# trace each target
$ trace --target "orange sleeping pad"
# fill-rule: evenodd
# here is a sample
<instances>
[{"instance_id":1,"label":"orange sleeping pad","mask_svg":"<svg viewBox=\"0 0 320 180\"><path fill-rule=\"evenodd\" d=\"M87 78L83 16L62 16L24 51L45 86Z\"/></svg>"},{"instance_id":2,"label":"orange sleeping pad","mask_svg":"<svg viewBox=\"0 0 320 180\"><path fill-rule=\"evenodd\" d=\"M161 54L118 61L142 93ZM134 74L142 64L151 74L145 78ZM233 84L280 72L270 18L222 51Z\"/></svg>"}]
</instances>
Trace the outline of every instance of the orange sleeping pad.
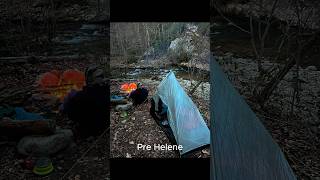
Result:
<instances>
[{"instance_id":1,"label":"orange sleeping pad","mask_svg":"<svg viewBox=\"0 0 320 180\"><path fill-rule=\"evenodd\" d=\"M85 84L85 76L83 72L76 70L70 69L63 72L61 72L57 70L53 70L49 72L47 72L40 76L40 78L38 82L40 89L41 90L45 92L55 96L63 100L66 95L73 89L78 91L82 89Z\"/></svg>"},{"instance_id":2,"label":"orange sleeping pad","mask_svg":"<svg viewBox=\"0 0 320 180\"><path fill-rule=\"evenodd\" d=\"M137 89L137 84L135 83L124 83L126 84L122 84L120 88L122 92L123 91L127 93L131 93L130 92Z\"/></svg>"}]
</instances>

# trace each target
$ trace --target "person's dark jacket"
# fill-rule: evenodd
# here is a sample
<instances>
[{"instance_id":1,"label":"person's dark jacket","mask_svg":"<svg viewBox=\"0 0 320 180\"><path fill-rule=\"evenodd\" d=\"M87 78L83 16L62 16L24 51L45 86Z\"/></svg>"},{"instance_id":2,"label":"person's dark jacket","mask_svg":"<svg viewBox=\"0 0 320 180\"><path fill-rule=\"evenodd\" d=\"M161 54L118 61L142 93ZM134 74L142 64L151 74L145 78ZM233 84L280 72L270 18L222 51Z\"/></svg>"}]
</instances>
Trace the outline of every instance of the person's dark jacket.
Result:
<instances>
[{"instance_id":1,"label":"person's dark jacket","mask_svg":"<svg viewBox=\"0 0 320 180\"><path fill-rule=\"evenodd\" d=\"M138 88L130 93L129 98L131 98L133 100L133 104L136 105L141 104L147 100L148 96L148 90L146 88L140 87L142 88Z\"/></svg>"},{"instance_id":2,"label":"person's dark jacket","mask_svg":"<svg viewBox=\"0 0 320 180\"><path fill-rule=\"evenodd\" d=\"M70 120L77 123L79 126L78 130L79 130L81 136L85 136L85 137L93 135L100 135L109 125L109 100L110 102L109 95L109 87L106 85L93 85L91 86L85 86L82 91L77 92L69 101L66 106L66 112Z\"/></svg>"}]
</instances>

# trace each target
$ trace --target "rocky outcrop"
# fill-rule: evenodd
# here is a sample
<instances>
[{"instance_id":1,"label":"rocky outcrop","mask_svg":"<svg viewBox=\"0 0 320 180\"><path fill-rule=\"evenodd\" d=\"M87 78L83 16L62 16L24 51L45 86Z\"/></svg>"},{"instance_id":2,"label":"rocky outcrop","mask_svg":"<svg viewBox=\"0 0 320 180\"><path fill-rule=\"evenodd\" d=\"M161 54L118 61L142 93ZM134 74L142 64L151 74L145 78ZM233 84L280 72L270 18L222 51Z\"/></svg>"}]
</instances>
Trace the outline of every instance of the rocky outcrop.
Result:
<instances>
[{"instance_id":1,"label":"rocky outcrop","mask_svg":"<svg viewBox=\"0 0 320 180\"><path fill-rule=\"evenodd\" d=\"M198 28L197 26L188 24L185 32L183 36L179 37L172 41L168 49L169 55L170 56L174 57L170 59L178 59L182 57L183 58L182 61L186 60L186 62L182 62L182 63L186 63L187 66L200 68L208 70L206 67L209 67L209 52L210 54L209 38L202 35L198 32Z\"/></svg>"}]
</instances>

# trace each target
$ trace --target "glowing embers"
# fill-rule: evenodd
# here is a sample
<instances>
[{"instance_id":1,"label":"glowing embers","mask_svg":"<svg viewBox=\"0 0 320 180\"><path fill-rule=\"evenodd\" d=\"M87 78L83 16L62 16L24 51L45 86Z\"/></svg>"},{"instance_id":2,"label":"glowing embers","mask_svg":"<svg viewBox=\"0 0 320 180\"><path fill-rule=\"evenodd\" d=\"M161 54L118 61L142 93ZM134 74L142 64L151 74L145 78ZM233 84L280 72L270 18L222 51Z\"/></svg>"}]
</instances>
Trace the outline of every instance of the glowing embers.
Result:
<instances>
[{"instance_id":1,"label":"glowing embers","mask_svg":"<svg viewBox=\"0 0 320 180\"><path fill-rule=\"evenodd\" d=\"M77 70L74 70L70 69L63 72L57 70L53 70L49 72L47 72L40 76L38 83L40 90L55 96L63 100L66 95L73 89L78 91L82 89L85 84L85 75L81 72Z\"/></svg>"},{"instance_id":2,"label":"glowing embers","mask_svg":"<svg viewBox=\"0 0 320 180\"><path fill-rule=\"evenodd\" d=\"M123 84L122 84L120 88L121 90L122 91L126 93L131 93L132 91L137 89L137 84L135 83L125 83Z\"/></svg>"}]
</instances>

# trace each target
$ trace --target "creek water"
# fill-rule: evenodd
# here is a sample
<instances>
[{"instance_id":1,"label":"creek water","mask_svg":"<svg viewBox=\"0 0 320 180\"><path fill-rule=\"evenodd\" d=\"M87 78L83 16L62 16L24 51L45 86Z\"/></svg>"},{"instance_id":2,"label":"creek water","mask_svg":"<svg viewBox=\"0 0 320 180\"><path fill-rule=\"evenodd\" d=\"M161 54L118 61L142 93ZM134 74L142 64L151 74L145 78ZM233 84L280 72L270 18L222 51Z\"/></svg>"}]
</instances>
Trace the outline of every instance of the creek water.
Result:
<instances>
[{"instance_id":1,"label":"creek water","mask_svg":"<svg viewBox=\"0 0 320 180\"><path fill-rule=\"evenodd\" d=\"M55 25L56 28L53 34L53 29L49 30L47 28L44 24L37 24L30 26L30 30L23 30L19 24L8 26L7 30L0 33L0 42L2 45L0 48L0 56L4 57L27 56L31 55L40 56L79 55L93 54L94 55L106 55L108 52L108 28L107 24L97 24L75 23L59 23ZM48 37L50 33L52 37L49 41Z\"/></svg>"},{"instance_id":2,"label":"creek water","mask_svg":"<svg viewBox=\"0 0 320 180\"><path fill-rule=\"evenodd\" d=\"M202 74L196 72L192 74L185 69L178 66L174 66L176 67L166 68L161 68L157 69L153 68L136 68L128 71L127 73L116 70L112 70L112 75L110 75L114 78L119 77L131 79L150 79L154 77L157 77L162 78L166 76L166 74L168 74L170 70L174 72L176 77L179 78L187 80L195 80L193 81L203 80L203 75L200 75ZM210 80L205 78L204 82L208 82Z\"/></svg>"},{"instance_id":3,"label":"creek water","mask_svg":"<svg viewBox=\"0 0 320 180\"><path fill-rule=\"evenodd\" d=\"M53 52L53 55L84 55L88 54L103 55L107 55L107 47L108 43L107 38L108 38L107 34L108 34L107 30L108 30L107 26L103 24L67 24L62 26L57 30L56 37L52 40L55 44Z\"/></svg>"}]
</instances>

